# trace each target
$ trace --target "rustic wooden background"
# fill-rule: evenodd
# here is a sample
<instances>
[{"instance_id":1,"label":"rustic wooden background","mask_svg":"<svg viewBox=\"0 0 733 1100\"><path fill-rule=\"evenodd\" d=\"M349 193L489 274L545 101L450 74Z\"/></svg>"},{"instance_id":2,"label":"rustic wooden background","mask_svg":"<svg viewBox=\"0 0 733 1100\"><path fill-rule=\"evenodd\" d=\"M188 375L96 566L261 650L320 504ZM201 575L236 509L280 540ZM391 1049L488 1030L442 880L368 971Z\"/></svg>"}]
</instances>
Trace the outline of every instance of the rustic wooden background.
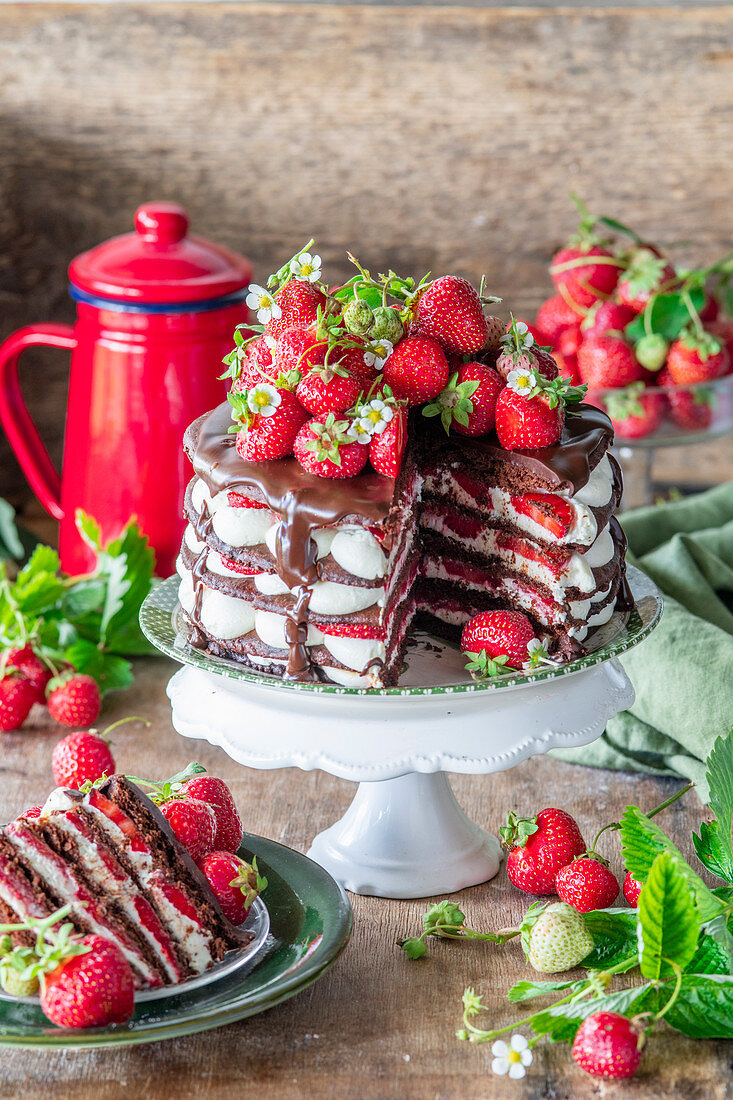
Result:
<instances>
[{"instance_id":1,"label":"rustic wooden background","mask_svg":"<svg viewBox=\"0 0 733 1100\"><path fill-rule=\"evenodd\" d=\"M711 258L733 246L729 180L733 132L733 6L727 5L530 7L175 2L142 4L0 4L0 337L25 322L72 319L64 268L76 252L130 226L138 203L161 197L185 202L197 231L246 252L264 276L313 233L336 276L345 270L344 251L349 245L376 268L388 263L407 272L456 270L476 279L485 271L490 285L521 313L533 308L548 293L547 260L574 222L569 190L664 241L682 243L675 254ZM67 371L64 353L29 356L25 372L29 403L55 458L60 457ZM30 493L2 437L0 444L0 493L27 502Z\"/></svg>"}]
</instances>

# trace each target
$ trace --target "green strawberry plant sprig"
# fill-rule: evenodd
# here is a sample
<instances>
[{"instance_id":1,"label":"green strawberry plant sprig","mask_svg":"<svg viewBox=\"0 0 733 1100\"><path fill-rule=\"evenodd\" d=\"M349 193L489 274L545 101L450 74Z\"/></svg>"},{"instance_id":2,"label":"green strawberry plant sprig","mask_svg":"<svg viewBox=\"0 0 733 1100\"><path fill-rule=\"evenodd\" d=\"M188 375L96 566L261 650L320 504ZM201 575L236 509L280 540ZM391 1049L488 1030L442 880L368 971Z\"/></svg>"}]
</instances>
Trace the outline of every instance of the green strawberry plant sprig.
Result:
<instances>
[{"instance_id":1,"label":"green strawberry plant sprig","mask_svg":"<svg viewBox=\"0 0 733 1100\"><path fill-rule=\"evenodd\" d=\"M558 975L556 980L522 980L507 992L510 1003L531 1003L531 1011L504 1027L484 1029L477 1026L474 1018L487 1007L472 987L463 994L463 1024L456 1037L475 1043L489 1042L522 1026L530 1029L529 1048L543 1038L572 1045L580 1023L595 1012L614 1012L637 1020L648 1036L661 1019L678 1032L695 1039L733 1038L733 729L728 736L718 738L706 763L713 819L702 823L693 840L698 860L724 885L709 887L654 819L656 811L647 814L630 804L615 827L620 834L626 868L642 886L637 909L611 908L581 914L594 946L580 962L586 973L579 977ZM481 939L501 945L518 936L528 959L532 929L549 905L543 901L530 907L519 928L483 933L468 928L458 904L444 900L425 913L422 934L399 942L410 959L423 958L427 936L458 940Z\"/></svg>"},{"instance_id":2,"label":"green strawberry plant sprig","mask_svg":"<svg viewBox=\"0 0 733 1100\"><path fill-rule=\"evenodd\" d=\"M38 544L12 581L6 564L0 562L0 651L29 644L55 673L66 661L79 672L93 676L103 693L128 687L133 683L132 667L127 657L156 653L141 631L138 619L140 607L153 585L154 553L135 521L131 521L117 538L103 546L99 526L93 518L79 510L76 516L77 529L96 556L96 567L89 574L71 576L61 573L58 553L48 545ZM5 665L0 657L0 675Z\"/></svg>"}]
</instances>

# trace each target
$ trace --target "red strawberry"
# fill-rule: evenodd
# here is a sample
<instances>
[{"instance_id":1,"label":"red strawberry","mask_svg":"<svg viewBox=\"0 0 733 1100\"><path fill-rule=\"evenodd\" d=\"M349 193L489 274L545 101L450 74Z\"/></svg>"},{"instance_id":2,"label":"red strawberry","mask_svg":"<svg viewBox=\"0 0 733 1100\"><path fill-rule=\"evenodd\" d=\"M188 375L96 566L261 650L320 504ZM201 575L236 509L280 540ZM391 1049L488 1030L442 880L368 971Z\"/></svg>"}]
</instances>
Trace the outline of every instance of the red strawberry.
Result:
<instances>
[{"instance_id":1,"label":"red strawberry","mask_svg":"<svg viewBox=\"0 0 733 1100\"><path fill-rule=\"evenodd\" d=\"M589 307L599 298L611 294L617 285L622 264L605 248L596 245L589 247L573 247L562 249L553 256L550 272L555 287L574 304L580 307Z\"/></svg>"},{"instance_id":2,"label":"red strawberry","mask_svg":"<svg viewBox=\"0 0 733 1100\"><path fill-rule=\"evenodd\" d=\"M680 428L690 431L699 431L706 430L712 422L714 396L710 390L704 387L698 389L671 391L667 395L672 419Z\"/></svg>"},{"instance_id":3,"label":"red strawberry","mask_svg":"<svg viewBox=\"0 0 733 1100\"><path fill-rule=\"evenodd\" d=\"M467 414L467 423L463 424L454 417L452 427L459 434L471 437L484 435L493 429L495 422L495 410L498 397L504 387L504 382L494 369L478 362L470 362L461 366L458 371L457 384L477 382L478 386L469 398L472 408Z\"/></svg>"},{"instance_id":4,"label":"red strawberry","mask_svg":"<svg viewBox=\"0 0 733 1100\"><path fill-rule=\"evenodd\" d=\"M631 873L627 871L623 885L623 895L629 905L635 909L638 905L638 901L642 888L642 884L632 877Z\"/></svg>"},{"instance_id":5,"label":"red strawberry","mask_svg":"<svg viewBox=\"0 0 733 1100\"><path fill-rule=\"evenodd\" d=\"M0 730L7 731L19 729L27 717L36 699L36 691L31 681L20 673L11 672L0 679Z\"/></svg>"},{"instance_id":6,"label":"red strawberry","mask_svg":"<svg viewBox=\"0 0 733 1100\"><path fill-rule=\"evenodd\" d=\"M351 423L347 420L337 420L331 412L323 422L309 420L300 430L296 436L293 449L296 458L300 465L309 472L322 477L337 478L351 478L360 473L367 461L369 454L369 447L356 441L348 434Z\"/></svg>"},{"instance_id":7,"label":"red strawberry","mask_svg":"<svg viewBox=\"0 0 733 1100\"><path fill-rule=\"evenodd\" d=\"M688 330L670 346L667 358L667 367L670 376L676 385L687 385L711 380L725 373L728 363L727 352L720 342L708 333L698 333Z\"/></svg>"},{"instance_id":8,"label":"red strawberry","mask_svg":"<svg viewBox=\"0 0 733 1100\"><path fill-rule=\"evenodd\" d=\"M525 494L511 498L511 502L516 511L526 516L546 529L555 537L559 539L565 536L573 525L575 518L575 514L572 507L568 501L554 494L537 492Z\"/></svg>"},{"instance_id":9,"label":"red strawberry","mask_svg":"<svg viewBox=\"0 0 733 1100\"><path fill-rule=\"evenodd\" d=\"M645 393L627 394L620 390L618 402L613 394L605 398L606 410L611 417L616 434L621 437L630 439L641 438L654 433L659 427L664 417L666 406L665 395L658 393Z\"/></svg>"},{"instance_id":10,"label":"red strawberry","mask_svg":"<svg viewBox=\"0 0 733 1100\"><path fill-rule=\"evenodd\" d=\"M162 803L159 807L177 838L194 860L199 860L213 850L217 828L217 823L214 811L208 803L199 799L187 797L177 797Z\"/></svg>"},{"instance_id":11,"label":"red strawberry","mask_svg":"<svg viewBox=\"0 0 733 1100\"><path fill-rule=\"evenodd\" d=\"M487 325L487 334L486 343L484 347L481 351L482 358L488 359L498 351L501 339L505 333L506 329L505 323L499 318L495 316L489 315L485 317ZM533 332L536 342L542 344L548 341L539 339L537 333L528 325Z\"/></svg>"},{"instance_id":12,"label":"red strawberry","mask_svg":"<svg viewBox=\"0 0 733 1100\"><path fill-rule=\"evenodd\" d=\"M47 702L49 713L55 720L66 726L89 727L97 718L101 709L101 693L95 680L89 675L68 671L49 681L47 688Z\"/></svg>"},{"instance_id":13,"label":"red strawberry","mask_svg":"<svg viewBox=\"0 0 733 1100\"><path fill-rule=\"evenodd\" d=\"M221 851L236 852L241 844L243 835L242 822L230 790L223 780L207 775L200 775L188 780L183 789L186 796L206 802L213 810L216 821L216 832L214 842L214 849Z\"/></svg>"},{"instance_id":14,"label":"red strawberry","mask_svg":"<svg viewBox=\"0 0 733 1100\"><path fill-rule=\"evenodd\" d=\"M465 653L474 653L485 652L491 658L506 656L511 667L519 667L529 659L527 644L536 638L535 631L526 616L516 611L486 611L470 619L463 628L461 639L461 650Z\"/></svg>"},{"instance_id":15,"label":"red strawberry","mask_svg":"<svg viewBox=\"0 0 733 1100\"><path fill-rule=\"evenodd\" d=\"M389 477L397 477L401 467L407 442L407 411L403 408L394 408L393 416L382 433L372 435L368 447L370 463L377 472Z\"/></svg>"},{"instance_id":16,"label":"red strawberry","mask_svg":"<svg viewBox=\"0 0 733 1100\"><path fill-rule=\"evenodd\" d=\"M627 269L620 278L617 288L617 296L620 302L638 313L642 312L654 294L670 290L677 284L677 278L673 267L651 247L642 247L637 250L632 257Z\"/></svg>"},{"instance_id":17,"label":"red strawberry","mask_svg":"<svg viewBox=\"0 0 733 1100\"><path fill-rule=\"evenodd\" d=\"M222 555L221 558L223 563L226 567L234 572L244 576L255 576L262 573L262 568L251 568L241 563Z\"/></svg>"},{"instance_id":18,"label":"red strawberry","mask_svg":"<svg viewBox=\"0 0 733 1100\"><path fill-rule=\"evenodd\" d=\"M296 388L296 395L303 406L317 416L325 416L329 413L340 414L354 405L362 390L362 382L350 377L343 366L334 365L314 366L302 379Z\"/></svg>"},{"instance_id":19,"label":"red strawberry","mask_svg":"<svg viewBox=\"0 0 733 1100\"><path fill-rule=\"evenodd\" d=\"M68 787L79 790L86 781L93 782L105 775L112 775L115 771L115 762L108 742L95 731L89 730L69 734L55 745L52 755L52 770L54 781L58 787Z\"/></svg>"},{"instance_id":20,"label":"red strawberry","mask_svg":"<svg viewBox=\"0 0 733 1100\"><path fill-rule=\"evenodd\" d=\"M293 278L275 294L275 299L281 310L280 318L270 320L265 327L268 334L278 340L290 328L294 326L309 327L317 321L318 308L325 309L326 300L322 292L309 282Z\"/></svg>"},{"instance_id":21,"label":"red strawberry","mask_svg":"<svg viewBox=\"0 0 733 1100\"><path fill-rule=\"evenodd\" d=\"M513 812L509 812L506 824L500 831L504 845L509 849L507 857L507 873L510 880L516 887L526 893L546 895L555 893L555 879L558 872L576 857L585 852L586 846L576 822L568 813L555 808L542 809L533 819L518 819Z\"/></svg>"},{"instance_id":22,"label":"red strawberry","mask_svg":"<svg viewBox=\"0 0 733 1100\"><path fill-rule=\"evenodd\" d=\"M546 338L543 342L552 346L556 345L563 330L568 327L577 325L583 319L585 312L582 308L574 309L562 296L558 295L547 299L539 308L534 327L539 328Z\"/></svg>"},{"instance_id":23,"label":"red strawberry","mask_svg":"<svg viewBox=\"0 0 733 1100\"><path fill-rule=\"evenodd\" d=\"M21 648L13 648L8 651L7 665L19 670L31 684L35 691L35 702L45 704L45 689L52 675L50 670L39 656L35 653L29 644Z\"/></svg>"},{"instance_id":24,"label":"red strawberry","mask_svg":"<svg viewBox=\"0 0 733 1100\"><path fill-rule=\"evenodd\" d=\"M577 363L577 355L565 355L556 348L553 352L553 358L556 363L559 376L565 379L573 385L581 385L581 380Z\"/></svg>"},{"instance_id":25,"label":"red strawberry","mask_svg":"<svg viewBox=\"0 0 733 1100\"><path fill-rule=\"evenodd\" d=\"M317 339L314 328L294 327L287 330L277 342L273 356L274 372L276 377L282 374L286 375L291 371L299 371L304 376L312 366L323 365L328 347L328 343Z\"/></svg>"},{"instance_id":26,"label":"red strawberry","mask_svg":"<svg viewBox=\"0 0 733 1100\"><path fill-rule=\"evenodd\" d=\"M267 883L257 874L256 859L251 866L228 850L217 850L210 853L197 863L206 878L226 917L233 925L240 925L245 921L252 903Z\"/></svg>"},{"instance_id":27,"label":"red strawberry","mask_svg":"<svg viewBox=\"0 0 733 1100\"><path fill-rule=\"evenodd\" d=\"M557 349L565 358L577 356L578 349L583 337L581 331L580 326L576 325L566 329L561 333Z\"/></svg>"},{"instance_id":28,"label":"red strawberry","mask_svg":"<svg viewBox=\"0 0 733 1100\"><path fill-rule=\"evenodd\" d=\"M581 324L581 331L587 336L591 334L601 334L610 330L622 334L627 325L634 320L636 313L627 306L613 301L605 301L598 304L596 308L591 310Z\"/></svg>"},{"instance_id":29,"label":"red strawberry","mask_svg":"<svg viewBox=\"0 0 733 1100\"><path fill-rule=\"evenodd\" d=\"M594 854L590 853L572 861L558 872L555 882L556 891L561 900L581 912L607 908L613 904L619 892L619 884L606 863Z\"/></svg>"},{"instance_id":30,"label":"red strawberry","mask_svg":"<svg viewBox=\"0 0 733 1100\"><path fill-rule=\"evenodd\" d=\"M41 1008L50 1021L60 1027L86 1028L91 1027L105 1027L111 1024L124 1022L131 1017L134 1009L134 987L132 971L128 962L117 945L102 935L87 935L79 943L90 950L64 958L57 967L43 976L40 998Z\"/></svg>"},{"instance_id":31,"label":"red strawberry","mask_svg":"<svg viewBox=\"0 0 733 1100\"><path fill-rule=\"evenodd\" d=\"M232 508L241 508L269 509L267 504L245 496L234 491L227 492L227 502Z\"/></svg>"},{"instance_id":32,"label":"red strawberry","mask_svg":"<svg viewBox=\"0 0 733 1100\"><path fill-rule=\"evenodd\" d=\"M272 352L263 335L247 343L242 357L240 373L233 383L231 389L235 392L240 392L261 382L276 378L278 371L274 368Z\"/></svg>"},{"instance_id":33,"label":"red strawberry","mask_svg":"<svg viewBox=\"0 0 733 1100\"><path fill-rule=\"evenodd\" d=\"M319 624L319 629L325 634L335 637L347 637L374 640L384 640L385 634L383 630L370 624L350 622L343 622L339 623L330 623L326 625Z\"/></svg>"},{"instance_id":34,"label":"red strawberry","mask_svg":"<svg viewBox=\"0 0 733 1100\"><path fill-rule=\"evenodd\" d=\"M42 806L36 805L37 806L32 806L24 810L19 816L20 819L26 819L31 820L39 817L42 811Z\"/></svg>"},{"instance_id":35,"label":"red strawberry","mask_svg":"<svg viewBox=\"0 0 733 1100\"><path fill-rule=\"evenodd\" d=\"M448 275L435 280L420 294L417 305L417 323L421 335L436 340L446 349L461 354L472 354L483 348L487 341L488 327L480 297L472 285L466 279Z\"/></svg>"},{"instance_id":36,"label":"red strawberry","mask_svg":"<svg viewBox=\"0 0 733 1100\"><path fill-rule=\"evenodd\" d=\"M643 376L643 370L630 346L621 338L609 335L598 334L587 337L581 344L578 351L578 369L582 380L591 387L600 389L622 387L641 380Z\"/></svg>"},{"instance_id":37,"label":"red strawberry","mask_svg":"<svg viewBox=\"0 0 733 1100\"><path fill-rule=\"evenodd\" d=\"M237 433L236 442L237 451L244 460L259 461L286 457L292 453L295 438L309 416L294 394L282 387L276 387L281 401L270 416L255 414L249 427L243 428Z\"/></svg>"},{"instance_id":38,"label":"red strawberry","mask_svg":"<svg viewBox=\"0 0 733 1100\"><path fill-rule=\"evenodd\" d=\"M364 389L368 389L375 378L377 373L374 366L368 365L364 359L364 354L368 350L365 343L363 347L350 347L346 348L338 347L336 352L332 352L334 363L345 370L347 374L361 383ZM351 336L352 341L359 338Z\"/></svg>"},{"instance_id":39,"label":"red strawberry","mask_svg":"<svg viewBox=\"0 0 733 1100\"><path fill-rule=\"evenodd\" d=\"M551 408L547 398L542 393L530 398L523 396L507 386L499 395L496 406L496 433L501 445L508 450L544 448L556 444L560 439L564 423L564 410L561 403Z\"/></svg>"},{"instance_id":40,"label":"red strawberry","mask_svg":"<svg viewBox=\"0 0 733 1100\"><path fill-rule=\"evenodd\" d=\"M410 336L398 342L384 364L383 371L383 379L391 388L396 397L407 401L408 405L418 405L435 398L448 384L450 372L447 359L442 348L435 340L421 336L414 337Z\"/></svg>"},{"instance_id":41,"label":"red strawberry","mask_svg":"<svg viewBox=\"0 0 733 1100\"><path fill-rule=\"evenodd\" d=\"M579 1027L572 1046L572 1056L577 1065L590 1075L608 1078L619 1079L631 1077L639 1067L645 1038L643 1030L625 1017L615 1012L596 1012L586 1018Z\"/></svg>"}]
</instances>

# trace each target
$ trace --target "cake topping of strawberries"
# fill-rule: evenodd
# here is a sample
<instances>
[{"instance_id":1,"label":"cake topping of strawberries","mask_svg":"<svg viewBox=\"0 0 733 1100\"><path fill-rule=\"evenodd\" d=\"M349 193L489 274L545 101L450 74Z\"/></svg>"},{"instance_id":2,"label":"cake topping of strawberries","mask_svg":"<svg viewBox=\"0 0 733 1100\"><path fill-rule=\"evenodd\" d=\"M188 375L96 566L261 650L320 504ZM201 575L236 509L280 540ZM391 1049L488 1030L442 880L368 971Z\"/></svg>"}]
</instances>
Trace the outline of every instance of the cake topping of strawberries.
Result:
<instances>
[{"instance_id":1,"label":"cake topping of strawberries","mask_svg":"<svg viewBox=\"0 0 733 1100\"><path fill-rule=\"evenodd\" d=\"M299 430L294 441L294 453L297 460L303 468L322 477L339 478L351 478L361 472L368 458L368 447L357 441L351 430L351 421L346 419L337 420L332 412L322 421L310 420Z\"/></svg>"},{"instance_id":2,"label":"cake topping of strawberries","mask_svg":"<svg viewBox=\"0 0 733 1100\"><path fill-rule=\"evenodd\" d=\"M468 280L451 275L446 275L435 280L420 293L417 302L416 318L421 334L439 341L446 350L464 354L475 354L487 343L488 328L480 296Z\"/></svg>"},{"instance_id":3,"label":"cake topping of strawberries","mask_svg":"<svg viewBox=\"0 0 733 1100\"><path fill-rule=\"evenodd\" d=\"M446 388L430 403L423 408L422 412L425 417L439 416L446 433L452 429L465 436L482 436L494 428L496 401L505 384L494 369L480 362L470 362L461 365L452 375Z\"/></svg>"},{"instance_id":4,"label":"cake topping of strawberries","mask_svg":"<svg viewBox=\"0 0 733 1100\"><path fill-rule=\"evenodd\" d=\"M438 342L430 338L421 336L410 336L402 339L396 346L385 362L383 368L383 377L397 397L403 399L410 405L418 405L437 397L449 382L450 372L444 351Z\"/></svg>"},{"instance_id":5,"label":"cake topping of strawberries","mask_svg":"<svg viewBox=\"0 0 733 1100\"><path fill-rule=\"evenodd\" d=\"M286 457L292 453L295 437L309 415L292 392L284 386L271 386L263 382L250 390L246 390L241 393L230 393L228 398L233 410L234 427L230 430L237 432L237 450L244 460L258 461Z\"/></svg>"},{"instance_id":6,"label":"cake topping of strawberries","mask_svg":"<svg viewBox=\"0 0 733 1100\"><path fill-rule=\"evenodd\" d=\"M397 477L401 467L407 443L407 411L403 408L396 408L383 430L372 434L369 443L369 460L372 466L377 472L389 477Z\"/></svg>"}]
</instances>

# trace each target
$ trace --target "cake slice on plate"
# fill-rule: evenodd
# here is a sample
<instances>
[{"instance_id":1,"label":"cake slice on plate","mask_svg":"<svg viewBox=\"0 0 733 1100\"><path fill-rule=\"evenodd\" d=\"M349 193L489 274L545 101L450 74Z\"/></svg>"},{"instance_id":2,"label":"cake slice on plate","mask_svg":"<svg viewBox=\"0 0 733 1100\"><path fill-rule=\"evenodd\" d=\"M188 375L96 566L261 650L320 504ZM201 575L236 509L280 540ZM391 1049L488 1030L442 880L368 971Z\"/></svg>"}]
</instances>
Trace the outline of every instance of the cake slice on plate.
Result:
<instances>
[{"instance_id":1,"label":"cake slice on plate","mask_svg":"<svg viewBox=\"0 0 733 1100\"><path fill-rule=\"evenodd\" d=\"M163 814L137 786L122 775L114 775L86 793L60 787L53 791L39 813L24 813L0 830L0 921L10 924L48 916L67 904L71 906L69 918L79 934L97 933L115 942L131 966L137 988L176 984L202 972L223 958L228 950L246 945L252 935L231 925L224 915L205 878L173 832ZM35 938L31 932L15 933L16 941L31 946Z\"/></svg>"}]
</instances>

